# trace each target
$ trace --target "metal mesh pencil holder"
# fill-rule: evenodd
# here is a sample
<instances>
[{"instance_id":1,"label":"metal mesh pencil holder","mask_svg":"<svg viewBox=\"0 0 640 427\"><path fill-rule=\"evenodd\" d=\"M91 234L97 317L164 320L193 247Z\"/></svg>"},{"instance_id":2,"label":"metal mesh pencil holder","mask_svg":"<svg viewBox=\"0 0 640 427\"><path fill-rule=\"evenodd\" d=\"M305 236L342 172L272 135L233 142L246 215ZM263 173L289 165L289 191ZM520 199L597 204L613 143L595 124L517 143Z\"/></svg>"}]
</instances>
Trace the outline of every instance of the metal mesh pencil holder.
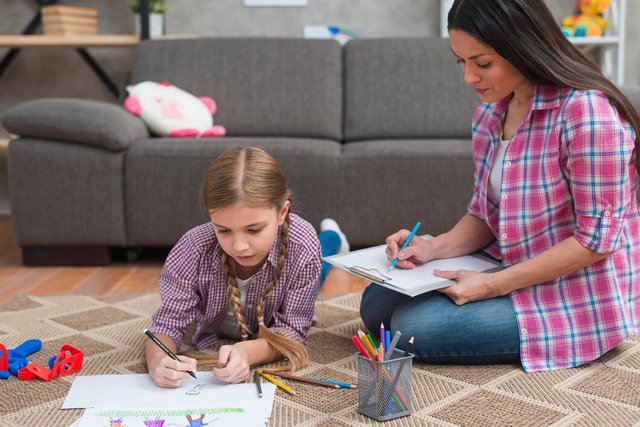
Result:
<instances>
[{"instance_id":1,"label":"metal mesh pencil holder","mask_svg":"<svg viewBox=\"0 0 640 427\"><path fill-rule=\"evenodd\" d=\"M385 421L412 414L412 361L415 355L410 353L406 356L400 351L394 351L391 359L383 362L371 360L358 353L356 354L358 366L358 412L379 421Z\"/></svg>"}]
</instances>

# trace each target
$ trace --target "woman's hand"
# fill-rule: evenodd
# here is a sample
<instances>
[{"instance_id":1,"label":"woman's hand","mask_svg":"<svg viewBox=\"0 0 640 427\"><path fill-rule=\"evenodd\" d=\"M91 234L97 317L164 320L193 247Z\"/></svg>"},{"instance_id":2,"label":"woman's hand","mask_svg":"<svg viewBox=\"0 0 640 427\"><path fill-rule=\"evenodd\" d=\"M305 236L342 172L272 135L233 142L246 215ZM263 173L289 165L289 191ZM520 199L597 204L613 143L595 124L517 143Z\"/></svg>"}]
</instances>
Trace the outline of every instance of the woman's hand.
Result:
<instances>
[{"instance_id":1,"label":"woman's hand","mask_svg":"<svg viewBox=\"0 0 640 427\"><path fill-rule=\"evenodd\" d=\"M446 295L457 305L462 305L470 302L493 298L501 295L492 284L492 274L479 272L468 270L462 270L444 271L435 269L433 275L445 279L453 280L455 284L437 290Z\"/></svg>"},{"instance_id":2,"label":"woman's hand","mask_svg":"<svg viewBox=\"0 0 640 427\"><path fill-rule=\"evenodd\" d=\"M184 356L178 356L179 361L171 358L159 349L160 353L147 358L148 370L152 379L157 386L164 388L175 388L179 386L184 379L191 378L187 371L193 372L197 371L197 360Z\"/></svg>"},{"instance_id":3,"label":"woman's hand","mask_svg":"<svg viewBox=\"0 0 640 427\"><path fill-rule=\"evenodd\" d=\"M392 262L397 256L399 261L396 265L399 268L408 269L412 269L419 265L423 264L435 258L435 252L432 243L428 240L423 239L416 236L411 241L408 247L399 252L400 248L410 234L410 230L402 229L386 238L387 249L385 250L388 261Z\"/></svg>"},{"instance_id":4,"label":"woman's hand","mask_svg":"<svg viewBox=\"0 0 640 427\"><path fill-rule=\"evenodd\" d=\"M242 342L231 345L224 345L220 347L217 366L212 371L217 378L228 383L240 383L244 381L249 377L251 365L249 361L249 356L246 352L247 348Z\"/></svg>"}]
</instances>

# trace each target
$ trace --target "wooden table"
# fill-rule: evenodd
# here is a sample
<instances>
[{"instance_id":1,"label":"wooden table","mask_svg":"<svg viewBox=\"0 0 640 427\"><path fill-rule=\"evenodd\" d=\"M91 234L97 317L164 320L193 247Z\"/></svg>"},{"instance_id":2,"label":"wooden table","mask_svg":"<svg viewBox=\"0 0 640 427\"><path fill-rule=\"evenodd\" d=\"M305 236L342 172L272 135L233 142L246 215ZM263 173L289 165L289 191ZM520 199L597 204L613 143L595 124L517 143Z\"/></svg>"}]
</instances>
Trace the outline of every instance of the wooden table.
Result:
<instances>
[{"instance_id":1,"label":"wooden table","mask_svg":"<svg viewBox=\"0 0 640 427\"><path fill-rule=\"evenodd\" d=\"M138 45L141 39L134 35L106 35L100 34L98 35L0 35L0 48L9 48L11 49L0 64L0 77L11 61L19 49L26 48L75 48L84 60L91 68L114 96L117 99L119 95L119 90L117 86L93 57L87 52L86 48L109 48L134 47Z\"/></svg>"},{"instance_id":2,"label":"wooden table","mask_svg":"<svg viewBox=\"0 0 640 427\"><path fill-rule=\"evenodd\" d=\"M65 48L103 48L126 47L134 47L138 45L140 41L138 37L134 35L107 35L99 34L97 35L0 35L0 47L7 48L52 48L56 47Z\"/></svg>"}]
</instances>

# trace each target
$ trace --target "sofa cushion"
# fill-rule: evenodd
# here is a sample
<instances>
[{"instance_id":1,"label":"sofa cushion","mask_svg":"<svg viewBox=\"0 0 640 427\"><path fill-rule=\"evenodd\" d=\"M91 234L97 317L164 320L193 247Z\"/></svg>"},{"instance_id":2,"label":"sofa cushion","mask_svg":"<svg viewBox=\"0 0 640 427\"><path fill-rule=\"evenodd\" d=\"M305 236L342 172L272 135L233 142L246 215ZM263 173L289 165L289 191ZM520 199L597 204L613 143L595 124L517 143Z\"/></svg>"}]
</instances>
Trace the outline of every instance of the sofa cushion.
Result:
<instances>
[{"instance_id":1,"label":"sofa cushion","mask_svg":"<svg viewBox=\"0 0 640 427\"><path fill-rule=\"evenodd\" d=\"M129 114L121 106L99 101L67 98L47 98L26 102L18 105L5 112L2 117L2 125L12 133L25 137L38 138L71 142L99 147L111 151L122 151L133 141L150 136L147 129L140 119Z\"/></svg>"},{"instance_id":2,"label":"sofa cushion","mask_svg":"<svg viewBox=\"0 0 640 427\"><path fill-rule=\"evenodd\" d=\"M216 122L225 125L228 136L281 136L336 139L340 141L342 134L342 82L341 47L337 42L329 40L267 39L211 39L147 41L138 47L131 83L137 83L145 80L169 82L191 93L214 98L217 104Z\"/></svg>"},{"instance_id":3,"label":"sofa cushion","mask_svg":"<svg viewBox=\"0 0 640 427\"><path fill-rule=\"evenodd\" d=\"M345 78L345 141L366 139L395 138L471 138L471 120L474 109L480 102L476 94L465 85L462 75L446 39L386 39L382 40L352 40L344 46Z\"/></svg>"},{"instance_id":4,"label":"sofa cushion","mask_svg":"<svg viewBox=\"0 0 640 427\"><path fill-rule=\"evenodd\" d=\"M114 153L90 146L45 140L18 138L9 143L9 175L12 219L16 243L21 246L66 245L108 245L121 246L126 244L123 191L123 177L124 153Z\"/></svg>"},{"instance_id":5,"label":"sofa cushion","mask_svg":"<svg viewBox=\"0 0 640 427\"><path fill-rule=\"evenodd\" d=\"M350 240L361 245L373 245L383 243L386 237L401 228L411 228L419 219L424 224L420 232L436 235L448 230L464 215L472 193L474 168L470 141L466 139L406 139L402 140L371 140L349 143L344 146L341 162L338 212L336 216L342 228Z\"/></svg>"},{"instance_id":6,"label":"sofa cushion","mask_svg":"<svg viewBox=\"0 0 640 427\"><path fill-rule=\"evenodd\" d=\"M138 141L132 145L126 157L125 174L128 244L133 245L163 245L175 243L180 236L194 226L210 220L203 205L201 196L202 186L208 165L218 155L228 149L237 147L258 146L272 154L281 165L291 190L293 199L292 210L316 226L325 217L336 214L337 208L340 150L340 143L331 140L284 138L257 138L228 137L220 139L183 139L157 138Z\"/></svg>"}]
</instances>

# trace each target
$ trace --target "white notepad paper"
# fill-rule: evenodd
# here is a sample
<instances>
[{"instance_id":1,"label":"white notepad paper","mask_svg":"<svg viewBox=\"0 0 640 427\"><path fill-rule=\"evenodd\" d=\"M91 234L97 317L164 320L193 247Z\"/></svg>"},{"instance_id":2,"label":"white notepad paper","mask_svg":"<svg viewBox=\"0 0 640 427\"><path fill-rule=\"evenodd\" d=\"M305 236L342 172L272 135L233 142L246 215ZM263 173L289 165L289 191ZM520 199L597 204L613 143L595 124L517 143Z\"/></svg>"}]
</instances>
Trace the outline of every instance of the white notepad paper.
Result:
<instances>
[{"instance_id":1,"label":"white notepad paper","mask_svg":"<svg viewBox=\"0 0 640 427\"><path fill-rule=\"evenodd\" d=\"M424 293L451 285L453 281L438 277L433 274L434 269L445 270L459 270L463 269L483 272L499 270L501 266L497 261L477 255L469 255L452 258L434 260L413 269L402 269L397 267L390 272L388 270L390 264L385 255L386 244L355 251L345 254L335 255L323 258L326 262L353 274L412 297Z\"/></svg>"}]
</instances>

